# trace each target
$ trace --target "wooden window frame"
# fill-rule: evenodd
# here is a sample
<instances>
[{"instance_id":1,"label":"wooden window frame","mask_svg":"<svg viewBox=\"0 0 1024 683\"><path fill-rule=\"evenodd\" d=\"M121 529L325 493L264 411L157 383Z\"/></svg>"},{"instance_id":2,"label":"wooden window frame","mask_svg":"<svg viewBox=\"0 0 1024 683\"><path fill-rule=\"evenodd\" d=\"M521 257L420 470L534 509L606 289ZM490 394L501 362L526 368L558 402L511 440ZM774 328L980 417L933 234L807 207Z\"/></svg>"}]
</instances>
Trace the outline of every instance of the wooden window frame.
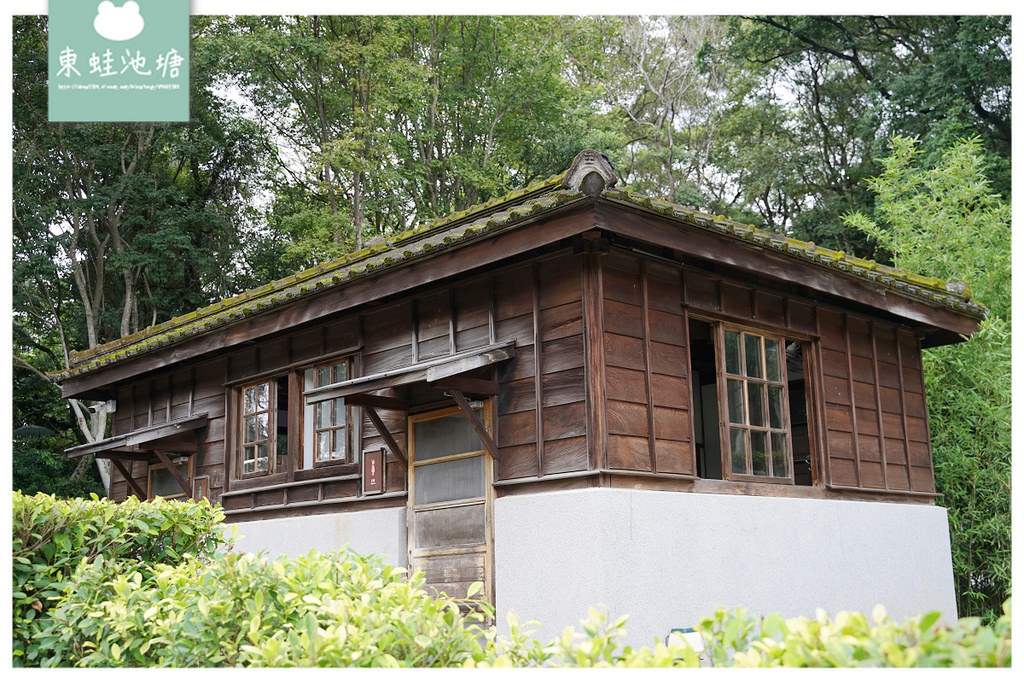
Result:
<instances>
[{"instance_id":1,"label":"wooden window frame","mask_svg":"<svg viewBox=\"0 0 1024 683\"><path fill-rule=\"evenodd\" d=\"M306 470L358 463L359 457L353 439L351 426L355 424L353 409L343 398L342 421L338 424L336 415L332 415L331 425L321 428L318 423L318 409L326 404L334 414L336 407L335 400L331 399L305 404L305 393L308 389L305 385L305 374L309 371L313 372L313 389L348 379L352 379L353 358L350 354L320 361L312 365L304 366L298 371L302 395L299 400L303 424L302 429L302 443L299 456L301 460L297 469ZM342 432L341 438L344 444L344 458L329 457L324 459L319 459L319 435L324 432L332 433L331 439L338 430ZM331 369L342 364L345 369L345 378L337 379L332 376L327 384L318 384L317 374L320 369ZM305 467L306 450L310 448L311 466ZM311 435L307 433L306 420L311 422Z\"/></svg>"},{"instance_id":2,"label":"wooden window frame","mask_svg":"<svg viewBox=\"0 0 1024 683\"><path fill-rule=\"evenodd\" d=\"M271 454L271 435L276 434L276 383L273 377L268 377L261 380L248 383L239 387L239 419L237 424L239 437L238 460L238 478L243 479L269 475L274 472L274 459ZM249 417L255 418L266 413L266 433L264 439L246 440L246 424ZM266 386L267 396L266 409L247 412L247 403L246 394L250 389ZM246 447L254 447L253 471L246 472ZM260 459L257 454L258 448L262 443L266 449L266 469L260 469L258 465Z\"/></svg>"},{"instance_id":3,"label":"wooden window frame","mask_svg":"<svg viewBox=\"0 0 1024 683\"><path fill-rule=\"evenodd\" d=\"M229 407L232 473L231 482L248 482L269 478L268 484L288 480L313 478L330 475L340 468L351 468L359 463L357 417L354 406L344 405L344 424L330 427L344 429L345 458L334 458L316 462L314 452L310 452L310 465L306 465L306 448L315 449L315 404L305 405L305 376L308 371L344 363L346 376L351 380L358 357L350 352L315 359L246 378L231 389ZM268 456L267 469L245 472L245 447L261 444L261 441L246 441L246 418L264 412L268 414L266 443ZM245 390L261 385L268 386L268 403L265 411L246 412ZM283 452L278 451L279 426L287 430L287 446ZM287 387L287 406L280 405L282 388ZM284 418L284 424L279 424L279 417ZM279 415L283 408L287 417ZM312 440L307 433L307 426L312 435Z\"/></svg>"},{"instance_id":4,"label":"wooden window frame","mask_svg":"<svg viewBox=\"0 0 1024 683\"><path fill-rule=\"evenodd\" d=\"M713 322L715 340L717 393L719 412L722 478L731 481L795 485L793 455L793 441L789 402L789 391L785 357L786 341L785 335L768 331L763 329L728 323L717 320ZM746 355L744 341L748 337L759 337L759 356L764 367L766 356L766 340L776 341L781 349L782 381L775 381L768 379L766 368L762 367L763 377L750 376L745 372ZM764 433L770 448L772 435L780 435L784 438L786 476L775 476L772 454L765 455L770 474L765 475L753 473L753 449L750 436L755 432ZM782 427L772 427L769 412L769 391L764 390L765 402L763 407L764 425L751 424L749 417L749 388L751 384L768 387L780 387L782 392ZM732 430L743 430L747 472L738 473L733 471ZM738 333L740 342L740 367L738 373L728 372L726 353L726 332ZM743 389L743 421L731 421L728 389L730 381L739 382Z\"/></svg>"},{"instance_id":5,"label":"wooden window frame","mask_svg":"<svg viewBox=\"0 0 1024 683\"><path fill-rule=\"evenodd\" d=\"M286 407L289 416L293 410L290 372L277 372L247 382L236 389L237 420L235 420L235 431L238 441L235 458L236 465L235 480L246 480L266 477L285 472L289 469L287 462L289 448L284 455L278 452L278 430L279 396L278 385L283 381L288 388L288 403ZM267 413L267 432L265 441L267 450L267 469L255 469L251 472L245 472L245 450L247 446L261 444L262 440L246 441L246 417ZM268 401L266 410L246 412L245 390L265 384L268 388ZM284 427L290 431L290 420L286 420Z\"/></svg>"}]
</instances>

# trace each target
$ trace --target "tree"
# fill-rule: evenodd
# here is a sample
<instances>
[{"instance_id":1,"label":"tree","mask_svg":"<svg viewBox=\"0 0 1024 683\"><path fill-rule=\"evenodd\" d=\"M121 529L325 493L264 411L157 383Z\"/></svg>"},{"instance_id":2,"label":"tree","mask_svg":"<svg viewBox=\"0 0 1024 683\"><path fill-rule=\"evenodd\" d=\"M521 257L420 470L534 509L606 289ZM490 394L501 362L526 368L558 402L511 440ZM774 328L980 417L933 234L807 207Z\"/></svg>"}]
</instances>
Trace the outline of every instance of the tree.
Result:
<instances>
[{"instance_id":1,"label":"tree","mask_svg":"<svg viewBox=\"0 0 1024 683\"><path fill-rule=\"evenodd\" d=\"M795 236L882 260L886 254L872 254L872 244L845 226L841 216L852 211L872 212L871 197L862 191L890 135L919 136L929 166L958 138L978 136L995 191L1009 197L1010 119L1010 25L1008 17L896 16L733 17L727 46L730 54L747 70L761 74L761 83L770 84L768 93L788 93L794 118L786 125L802 153L795 174L803 182L780 194L776 203L798 202L802 210L793 216L791 229ZM776 182L773 173L750 175L743 183L746 194L756 196Z\"/></svg>"},{"instance_id":2,"label":"tree","mask_svg":"<svg viewBox=\"0 0 1024 683\"><path fill-rule=\"evenodd\" d=\"M566 44L573 42L573 23L550 17L366 17L310 16L219 19L215 26L216 39L231 69L224 82L238 89L261 122L271 130L280 148L269 174L273 183L266 225L277 244L267 245L268 253L254 255L277 276L360 246L368 239L440 217L502 194L565 166L586 136L584 94L571 87L565 76Z\"/></svg>"},{"instance_id":3,"label":"tree","mask_svg":"<svg viewBox=\"0 0 1024 683\"><path fill-rule=\"evenodd\" d=\"M924 360L937 489L949 513L959 613L995 620L1011 589L1011 501L1010 482L1011 462L1010 205L992 192L984 171L982 144L978 138L961 141L949 148L932 168L921 165L921 144L911 137L893 138L891 155L883 160L883 173L869 182L877 197L879 220L852 213L846 220L893 253L896 266L950 280L968 281L974 297L989 308L989 316L969 342L926 350Z\"/></svg>"},{"instance_id":4,"label":"tree","mask_svg":"<svg viewBox=\"0 0 1024 683\"><path fill-rule=\"evenodd\" d=\"M214 63L199 40L193 56L193 125L183 126L164 124L50 123L47 119L46 18L22 15L14 19L13 144L13 241L14 321L30 344L15 347L15 365L49 381L45 372L67 367L71 349L95 346L215 300L232 289L230 265L243 216L246 174L259 155L259 138L252 126L219 106L207 91ZM104 402L89 406L75 399L70 404L76 426L87 442L104 438L109 417ZM206 20L196 19L192 28L200 32Z\"/></svg>"}]
</instances>

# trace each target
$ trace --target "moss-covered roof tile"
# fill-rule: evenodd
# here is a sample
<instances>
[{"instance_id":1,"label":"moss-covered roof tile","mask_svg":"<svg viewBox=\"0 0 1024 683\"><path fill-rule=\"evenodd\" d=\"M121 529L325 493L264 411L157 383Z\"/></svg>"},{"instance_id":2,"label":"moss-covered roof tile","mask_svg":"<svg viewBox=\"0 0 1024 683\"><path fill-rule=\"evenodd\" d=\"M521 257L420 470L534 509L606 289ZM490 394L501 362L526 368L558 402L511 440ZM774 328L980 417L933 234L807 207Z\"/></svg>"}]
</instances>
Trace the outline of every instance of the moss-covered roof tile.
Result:
<instances>
[{"instance_id":1,"label":"moss-covered roof tile","mask_svg":"<svg viewBox=\"0 0 1024 683\"><path fill-rule=\"evenodd\" d=\"M568 203L588 199L581 191L582 178L597 172L603 177L600 186L604 198L632 205L736 239L826 267L977 318L985 316L985 308L969 300L969 289L958 283L947 284L936 279L907 272L839 252L700 211L613 187L617 179L610 165L585 151L567 171L490 201L391 236L376 239L361 250L353 252L96 347L69 355L71 368L55 375L60 379L76 376L209 332L254 315L264 313L321 290L342 285L375 272L398 267L438 249L456 248L461 243L525 222ZM569 187L571 178L578 186Z\"/></svg>"}]
</instances>

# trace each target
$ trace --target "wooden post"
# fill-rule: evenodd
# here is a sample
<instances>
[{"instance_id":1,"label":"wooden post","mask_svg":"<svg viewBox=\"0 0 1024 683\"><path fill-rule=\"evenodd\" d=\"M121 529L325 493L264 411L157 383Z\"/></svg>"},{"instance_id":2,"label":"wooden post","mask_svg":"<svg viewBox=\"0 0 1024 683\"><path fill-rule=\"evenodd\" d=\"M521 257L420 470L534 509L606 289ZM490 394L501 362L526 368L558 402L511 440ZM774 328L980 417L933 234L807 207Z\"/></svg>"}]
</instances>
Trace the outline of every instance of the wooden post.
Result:
<instances>
[{"instance_id":1,"label":"wooden post","mask_svg":"<svg viewBox=\"0 0 1024 683\"><path fill-rule=\"evenodd\" d=\"M585 370L587 381L587 433L590 469L606 469L608 465L607 440L606 374L605 369L602 270L599 248L599 232L584 233L584 248L582 274L582 285Z\"/></svg>"}]
</instances>

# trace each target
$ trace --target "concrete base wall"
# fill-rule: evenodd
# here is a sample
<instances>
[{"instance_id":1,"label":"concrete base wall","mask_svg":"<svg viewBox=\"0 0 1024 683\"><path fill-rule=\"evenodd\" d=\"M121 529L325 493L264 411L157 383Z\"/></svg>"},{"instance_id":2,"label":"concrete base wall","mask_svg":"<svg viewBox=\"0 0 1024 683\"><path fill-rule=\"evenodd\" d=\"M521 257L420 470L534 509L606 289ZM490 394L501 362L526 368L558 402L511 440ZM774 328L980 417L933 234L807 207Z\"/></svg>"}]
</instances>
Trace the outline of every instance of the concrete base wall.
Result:
<instances>
[{"instance_id":1,"label":"concrete base wall","mask_svg":"<svg viewBox=\"0 0 1024 683\"><path fill-rule=\"evenodd\" d=\"M346 545L352 550L364 555L379 555L388 565L406 567L406 512L403 506L376 510L325 514L238 523L238 535L243 537L234 547L243 552L258 552L263 549L271 559L283 554L293 557L304 555L314 548L323 553L337 550Z\"/></svg>"},{"instance_id":2,"label":"concrete base wall","mask_svg":"<svg viewBox=\"0 0 1024 683\"><path fill-rule=\"evenodd\" d=\"M499 628L504 628L507 612L541 623L534 636L543 640L557 637L567 625L578 628L589 607L602 608L611 616L629 614L627 642L638 646L649 645L676 627L690 627L720 606L741 606L757 616L779 611L787 616L814 616L817 609L869 612L881 603L895 620L939 609L947 619L957 616L946 510L938 506L597 488L502 497L494 501L495 575L496 611ZM405 507L238 523L239 550L296 556L315 548L325 553L347 545L358 553L379 555L388 564L406 567L406 508Z\"/></svg>"},{"instance_id":3,"label":"concrete base wall","mask_svg":"<svg viewBox=\"0 0 1024 683\"><path fill-rule=\"evenodd\" d=\"M544 640L557 636L567 624L578 628L589 607L604 607L611 616L628 614L628 642L643 646L665 637L673 627L689 627L719 606L741 606L757 616L779 611L787 616L814 616L817 609L869 612L879 603L896 619L939 609L948 619L957 616L946 511L940 506L608 489L589 489L503 497L495 501L495 578L498 624L508 612L542 624L534 636Z\"/></svg>"}]
</instances>

